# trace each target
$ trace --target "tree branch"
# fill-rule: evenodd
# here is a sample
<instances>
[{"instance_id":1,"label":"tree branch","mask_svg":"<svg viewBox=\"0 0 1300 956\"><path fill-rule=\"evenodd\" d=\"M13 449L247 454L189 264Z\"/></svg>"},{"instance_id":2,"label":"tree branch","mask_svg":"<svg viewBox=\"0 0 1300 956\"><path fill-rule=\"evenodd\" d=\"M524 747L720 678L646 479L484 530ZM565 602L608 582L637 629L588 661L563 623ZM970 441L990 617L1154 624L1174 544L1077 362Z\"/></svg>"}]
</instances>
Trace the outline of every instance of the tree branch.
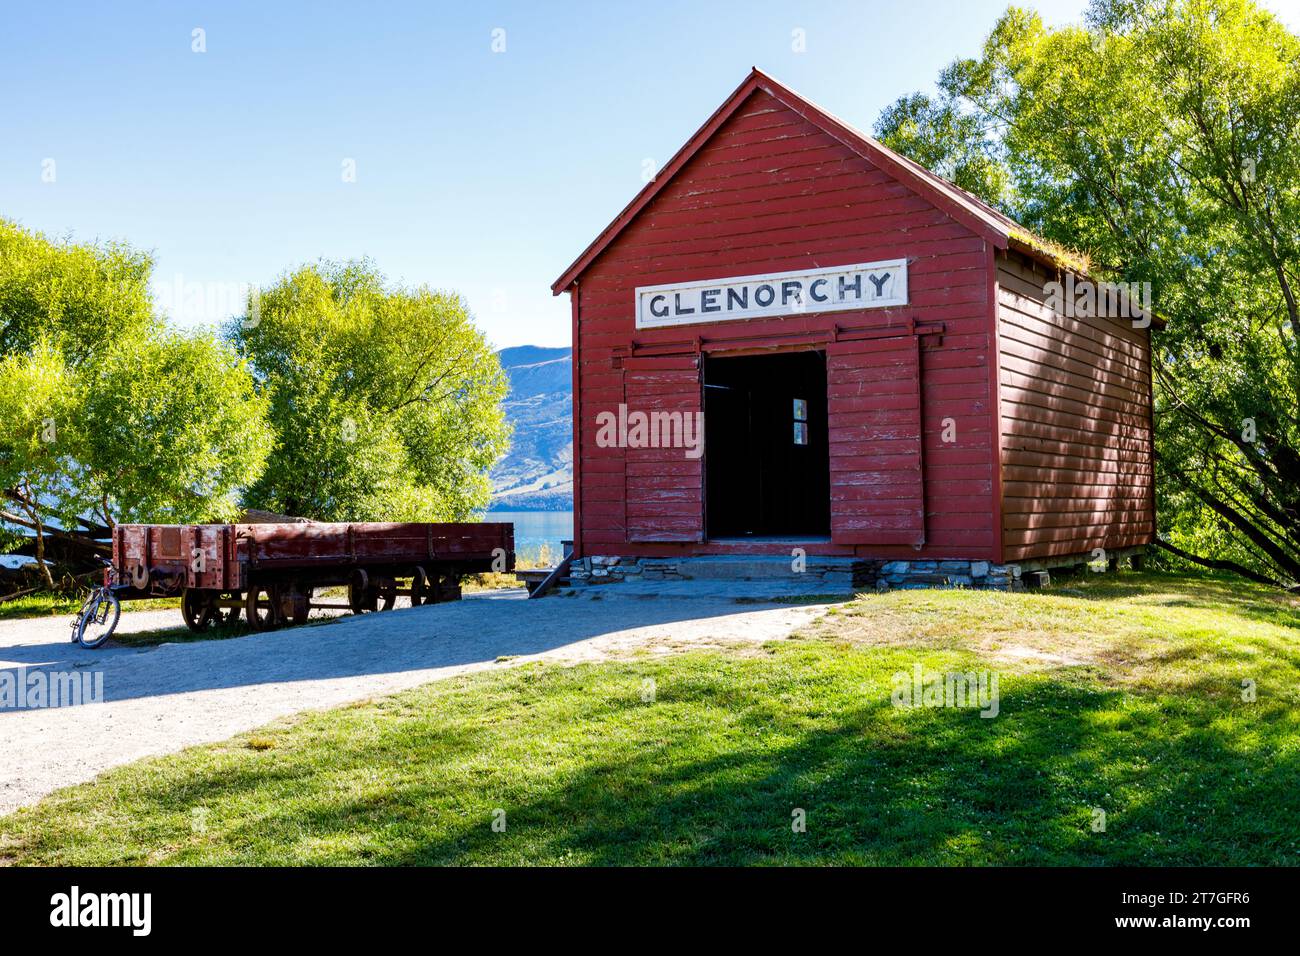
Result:
<instances>
[{"instance_id":1,"label":"tree branch","mask_svg":"<svg viewBox=\"0 0 1300 956\"><path fill-rule=\"evenodd\" d=\"M1181 558L1209 569L1229 571L1243 577L1258 583L1290 590L1295 590L1297 586L1289 587L1232 561L1220 559L1205 558L1188 552L1157 537L1154 543L1159 547L1170 552Z\"/></svg>"}]
</instances>

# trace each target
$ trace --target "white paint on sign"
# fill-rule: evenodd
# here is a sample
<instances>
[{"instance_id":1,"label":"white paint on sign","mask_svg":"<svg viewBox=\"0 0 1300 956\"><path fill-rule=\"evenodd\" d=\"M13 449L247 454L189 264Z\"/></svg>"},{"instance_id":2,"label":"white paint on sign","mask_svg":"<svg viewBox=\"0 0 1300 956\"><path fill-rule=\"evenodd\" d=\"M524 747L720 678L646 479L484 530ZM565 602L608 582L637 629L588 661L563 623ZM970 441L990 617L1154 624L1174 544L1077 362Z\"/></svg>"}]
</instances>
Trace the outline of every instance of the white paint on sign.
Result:
<instances>
[{"instance_id":1,"label":"white paint on sign","mask_svg":"<svg viewBox=\"0 0 1300 956\"><path fill-rule=\"evenodd\" d=\"M907 305L907 261L903 259L827 268L640 287L636 288L636 327L640 329L799 314Z\"/></svg>"}]
</instances>

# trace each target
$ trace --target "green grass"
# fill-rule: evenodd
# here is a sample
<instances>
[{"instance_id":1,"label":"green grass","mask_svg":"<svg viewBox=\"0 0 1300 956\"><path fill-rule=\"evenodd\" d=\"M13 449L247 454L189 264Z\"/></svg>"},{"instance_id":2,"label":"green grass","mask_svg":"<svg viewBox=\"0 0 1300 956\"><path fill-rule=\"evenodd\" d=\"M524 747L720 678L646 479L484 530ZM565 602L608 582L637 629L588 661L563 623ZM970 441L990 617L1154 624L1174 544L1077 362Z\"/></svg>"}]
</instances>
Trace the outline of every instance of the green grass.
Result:
<instances>
[{"instance_id":1,"label":"green grass","mask_svg":"<svg viewBox=\"0 0 1300 956\"><path fill-rule=\"evenodd\" d=\"M29 864L963 864L1296 865L1300 858L1300 601L1226 580L1124 574L1069 580L1050 593L906 592L867 596L837 609L807 633L760 648L640 658L573 667L527 663L433 684L393 697L277 723L231 741L121 768L0 820L0 861ZM974 710L894 708L892 675L918 662L931 671L993 669L1000 675L1000 716L984 720ZM1092 831L1093 807L1106 810L1106 831ZM807 832L792 832L793 810L806 811ZM1242 680L1254 681L1256 700L1242 700ZM505 811L505 832L491 828L496 810Z\"/></svg>"},{"instance_id":2,"label":"green grass","mask_svg":"<svg viewBox=\"0 0 1300 956\"><path fill-rule=\"evenodd\" d=\"M87 596L83 593L49 592L38 592L0 603L0 620L23 619L42 617L73 617L81 607ZM179 598L157 598L122 602L123 613L131 611L179 608Z\"/></svg>"}]
</instances>

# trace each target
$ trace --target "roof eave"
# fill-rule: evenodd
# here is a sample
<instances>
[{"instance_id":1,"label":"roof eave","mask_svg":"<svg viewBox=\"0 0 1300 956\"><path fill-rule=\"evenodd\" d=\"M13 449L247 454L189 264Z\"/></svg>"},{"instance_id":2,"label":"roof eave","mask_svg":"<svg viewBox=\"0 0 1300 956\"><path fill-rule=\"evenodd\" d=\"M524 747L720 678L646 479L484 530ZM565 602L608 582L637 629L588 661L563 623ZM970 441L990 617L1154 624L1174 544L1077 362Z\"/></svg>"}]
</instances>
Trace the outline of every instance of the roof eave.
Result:
<instances>
[{"instance_id":1,"label":"roof eave","mask_svg":"<svg viewBox=\"0 0 1300 956\"><path fill-rule=\"evenodd\" d=\"M553 294L557 295L569 288L586 268L640 211L666 184L712 134L758 86L758 79L764 75L753 67L749 75L682 146L652 180L643 187L623 209L580 254L551 286Z\"/></svg>"},{"instance_id":2,"label":"roof eave","mask_svg":"<svg viewBox=\"0 0 1300 956\"><path fill-rule=\"evenodd\" d=\"M1011 232L988 213L981 211L931 173L912 169L906 159L865 134L848 125L754 67L744 80L659 172L606 227L551 286L554 295L569 289L581 274L692 157L753 92L761 90L920 194L1000 250L1008 248Z\"/></svg>"}]
</instances>

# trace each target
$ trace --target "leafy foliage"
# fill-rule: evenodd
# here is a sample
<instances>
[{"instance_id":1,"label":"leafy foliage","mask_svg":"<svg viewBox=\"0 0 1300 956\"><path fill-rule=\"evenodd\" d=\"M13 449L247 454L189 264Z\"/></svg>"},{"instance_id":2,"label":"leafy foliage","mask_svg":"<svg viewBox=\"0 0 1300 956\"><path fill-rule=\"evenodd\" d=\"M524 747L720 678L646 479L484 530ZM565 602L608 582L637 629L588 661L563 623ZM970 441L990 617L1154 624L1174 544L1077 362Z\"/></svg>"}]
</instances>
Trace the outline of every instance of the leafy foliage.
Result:
<instances>
[{"instance_id":1,"label":"leafy foliage","mask_svg":"<svg viewBox=\"0 0 1300 956\"><path fill-rule=\"evenodd\" d=\"M73 368L91 359L101 345L125 333L138 331L152 322L147 282L153 265L149 256L119 244L97 246L51 241L12 222L0 218L0 355L24 354L36 348L42 340L53 344Z\"/></svg>"},{"instance_id":2,"label":"leafy foliage","mask_svg":"<svg viewBox=\"0 0 1300 956\"><path fill-rule=\"evenodd\" d=\"M0 495L4 500L0 523L34 532L35 555L47 585L54 584L45 556L50 538L85 550L93 545L72 535L79 519L96 517L110 526L120 520L187 522L229 517L237 510L238 490L260 473L271 443L265 420L266 400L255 393L250 371L227 344L209 333L183 335L166 329L153 315L147 284L152 264L149 257L122 246L98 246L56 242L0 219Z\"/></svg>"},{"instance_id":3,"label":"leafy foliage","mask_svg":"<svg viewBox=\"0 0 1300 956\"><path fill-rule=\"evenodd\" d=\"M266 424L266 399L255 392L252 377L244 362L222 341L210 333L183 335L170 330L118 340L82 376L79 403L84 427L76 449L86 475L85 484L106 520L184 522L232 519L241 511L237 493L261 473L273 442Z\"/></svg>"},{"instance_id":4,"label":"leafy foliage","mask_svg":"<svg viewBox=\"0 0 1300 956\"><path fill-rule=\"evenodd\" d=\"M962 184L994 203L1010 202L1010 213L1048 238L1088 252L1100 277L1151 283L1156 310L1169 324L1156 338L1158 480L1162 529L1169 546L1191 558L1282 583L1300 581L1300 292L1300 40L1249 0L1093 0L1085 27L1047 28L1036 14L1012 8L999 20L978 59L957 61L941 74L939 98L906 99L885 114L881 131L889 145L956 170L971 157L995 160L1013 186L1008 194L994 174L968 175ZM919 115L928 134L939 137L922 155L901 116Z\"/></svg>"},{"instance_id":5,"label":"leafy foliage","mask_svg":"<svg viewBox=\"0 0 1300 956\"><path fill-rule=\"evenodd\" d=\"M5 489L6 507L14 508L16 516L0 510L0 520L16 518L34 531L38 566L46 586L55 584L45 559L45 527L52 519L65 525L72 523L87 500L77 493L72 477L76 470L72 449L76 443L72 427L76 420L73 375L60 352L42 338L30 352L0 355L0 488Z\"/></svg>"},{"instance_id":6,"label":"leafy foliage","mask_svg":"<svg viewBox=\"0 0 1300 956\"><path fill-rule=\"evenodd\" d=\"M231 329L232 339L252 364L261 387L268 396L277 445L261 478L248 490L248 502L255 507L325 520L458 520L485 505L491 492L485 472L505 450L509 431L500 405L508 386L496 358L460 296L426 289L390 289L368 262L306 266L251 299L249 314Z\"/></svg>"},{"instance_id":7,"label":"leafy foliage","mask_svg":"<svg viewBox=\"0 0 1300 956\"><path fill-rule=\"evenodd\" d=\"M983 125L986 121L972 111L963 111L954 99L936 101L921 93L915 93L901 98L885 110L872 130L882 142L960 187L979 196L998 208L1009 211L1015 204L1009 172L1002 161L999 144L984 135Z\"/></svg>"}]
</instances>

